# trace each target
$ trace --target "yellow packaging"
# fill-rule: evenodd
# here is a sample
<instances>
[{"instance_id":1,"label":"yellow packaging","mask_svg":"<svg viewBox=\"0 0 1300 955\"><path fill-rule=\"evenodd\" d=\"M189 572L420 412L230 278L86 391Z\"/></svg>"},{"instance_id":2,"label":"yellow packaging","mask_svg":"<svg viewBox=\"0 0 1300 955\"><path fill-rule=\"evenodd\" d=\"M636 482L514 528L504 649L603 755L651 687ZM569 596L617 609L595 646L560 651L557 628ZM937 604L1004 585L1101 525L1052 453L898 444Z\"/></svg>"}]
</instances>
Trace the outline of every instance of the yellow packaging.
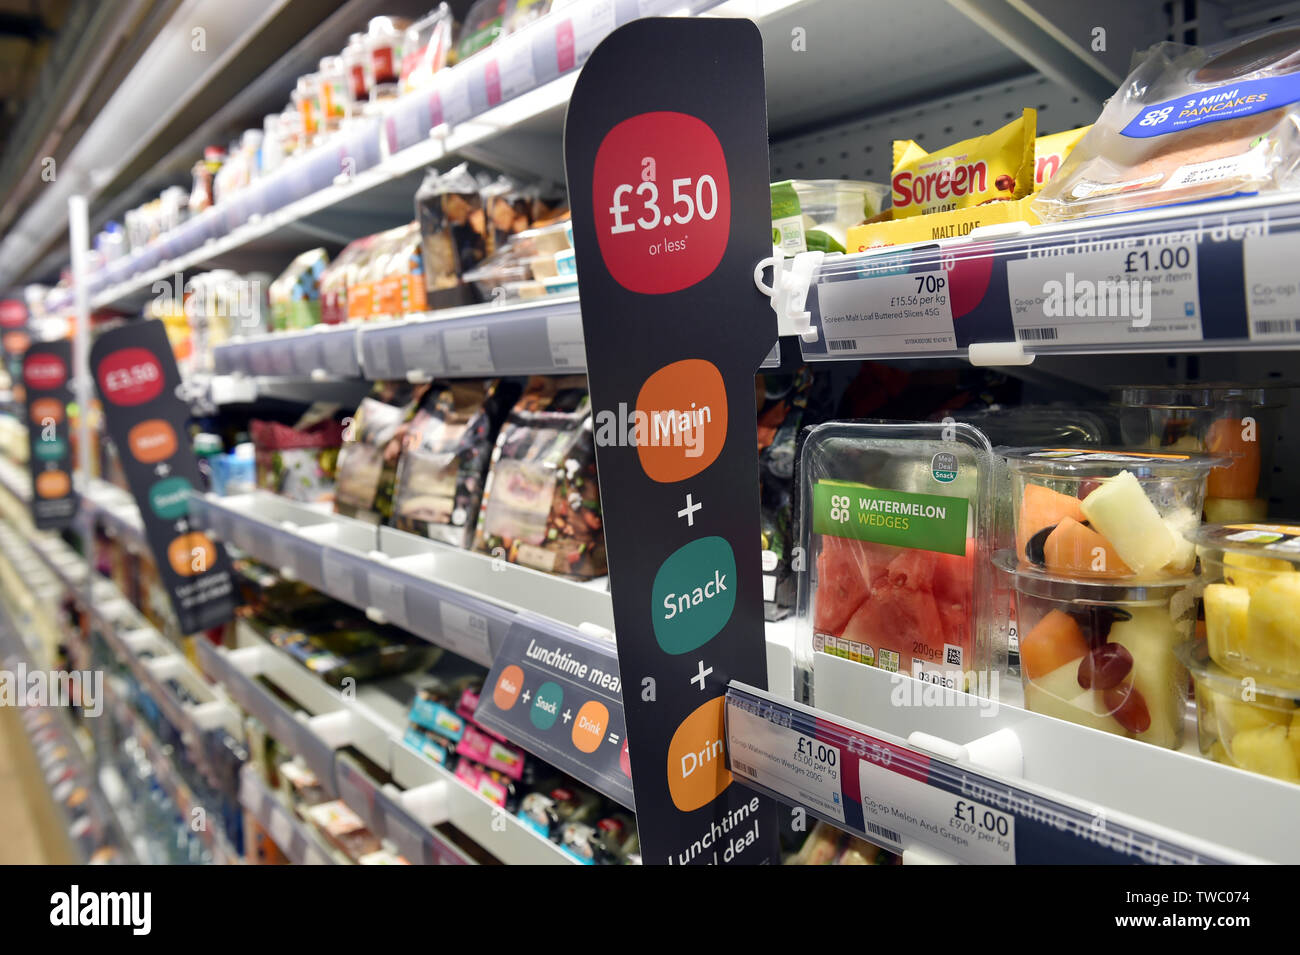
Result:
<instances>
[{"instance_id":1,"label":"yellow packaging","mask_svg":"<svg viewBox=\"0 0 1300 955\"><path fill-rule=\"evenodd\" d=\"M977 228L1014 222L1026 222L1034 225L1039 221L1030 207L1031 196L1016 200L988 202L974 207L880 222L862 224L849 228L846 238L846 248L849 253L888 246L932 241L965 236Z\"/></svg>"},{"instance_id":2,"label":"yellow packaging","mask_svg":"<svg viewBox=\"0 0 1300 955\"><path fill-rule=\"evenodd\" d=\"M1038 137L1035 142L1035 172L1033 189L1036 193L1057 172L1079 140L1090 130L1091 125L1076 129Z\"/></svg>"},{"instance_id":3,"label":"yellow packaging","mask_svg":"<svg viewBox=\"0 0 1300 955\"><path fill-rule=\"evenodd\" d=\"M914 141L895 141L893 175L891 181L893 218L897 220L931 213L970 208L992 200L1022 199L1034 190L1036 111L1026 107L1021 116L990 134L965 140L933 153L928 153Z\"/></svg>"}]
</instances>

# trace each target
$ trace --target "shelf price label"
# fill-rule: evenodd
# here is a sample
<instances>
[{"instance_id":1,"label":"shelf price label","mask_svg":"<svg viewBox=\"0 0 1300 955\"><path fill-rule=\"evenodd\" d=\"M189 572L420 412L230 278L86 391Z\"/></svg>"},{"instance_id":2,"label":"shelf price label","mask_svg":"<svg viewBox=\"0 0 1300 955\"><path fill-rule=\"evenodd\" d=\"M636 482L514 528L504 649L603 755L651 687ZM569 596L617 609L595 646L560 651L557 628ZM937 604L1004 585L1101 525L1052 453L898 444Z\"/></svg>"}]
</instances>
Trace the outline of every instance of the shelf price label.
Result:
<instances>
[{"instance_id":1,"label":"shelf price label","mask_svg":"<svg viewBox=\"0 0 1300 955\"><path fill-rule=\"evenodd\" d=\"M1197 245L1194 238L1177 234L1085 242L1067 246L1051 245L1031 246L1024 257L1006 263L1013 324L1017 340L1027 344L1050 345L1112 344L1129 345L1153 342L1200 341L1203 336L1199 302Z\"/></svg>"},{"instance_id":2,"label":"shelf price label","mask_svg":"<svg viewBox=\"0 0 1300 955\"><path fill-rule=\"evenodd\" d=\"M1300 259L1300 233L1284 233L1264 236L1248 236L1243 242L1243 252L1249 336L1251 340L1274 341L1295 340L1300 333L1300 280L1297 274L1297 263Z\"/></svg>"},{"instance_id":3,"label":"shelf price label","mask_svg":"<svg viewBox=\"0 0 1300 955\"><path fill-rule=\"evenodd\" d=\"M957 347L951 299L951 283L948 273L941 269L915 273L866 275L851 281L829 282L818 285L820 319L828 353L836 357L875 354L900 354L949 350Z\"/></svg>"},{"instance_id":4,"label":"shelf price label","mask_svg":"<svg viewBox=\"0 0 1300 955\"><path fill-rule=\"evenodd\" d=\"M547 331L551 360L556 369L562 371L578 370L585 367L586 357L582 334L582 321L580 312L576 309L571 312L547 315Z\"/></svg>"},{"instance_id":5,"label":"shelf price label","mask_svg":"<svg viewBox=\"0 0 1300 955\"><path fill-rule=\"evenodd\" d=\"M728 712L731 763L733 771L742 777L757 781L791 799L795 804L812 808L840 824L846 821L841 782L842 755L837 747L817 740L757 714L732 706Z\"/></svg>"},{"instance_id":6,"label":"shelf price label","mask_svg":"<svg viewBox=\"0 0 1300 955\"><path fill-rule=\"evenodd\" d=\"M568 16L556 24L556 47L557 67L561 73L582 65L602 38L615 28L614 0L597 0L589 3L571 6L565 12Z\"/></svg>"}]
</instances>

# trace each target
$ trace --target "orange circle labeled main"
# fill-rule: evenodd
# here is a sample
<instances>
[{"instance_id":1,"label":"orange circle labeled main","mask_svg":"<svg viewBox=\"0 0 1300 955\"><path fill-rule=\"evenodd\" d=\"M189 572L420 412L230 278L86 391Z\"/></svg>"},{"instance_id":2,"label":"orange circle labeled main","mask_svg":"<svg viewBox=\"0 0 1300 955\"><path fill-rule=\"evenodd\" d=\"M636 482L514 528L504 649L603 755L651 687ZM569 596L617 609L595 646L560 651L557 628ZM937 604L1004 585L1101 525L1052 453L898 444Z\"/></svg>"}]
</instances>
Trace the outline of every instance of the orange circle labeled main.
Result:
<instances>
[{"instance_id":1,"label":"orange circle labeled main","mask_svg":"<svg viewBox=\"0 0 1300 955\"><path fill-rule=\"evenodd\" d=\"M523 686L524 673L521 667L512 664L503 669L493 690L493 701L498 708L503 711L508 711L515 705Z\"/></svg>"},{"instance_id":2,"label":"orange circle labeled main","mask_svg":"<svg viewBox=\"0 0 1300 955\"><path fill-rule=\"evenodd\" d=\"M150 464L166 460L176 452L178 445L176 433L169 423L161 419L149 419L133 426L128 433L128 444L131 454L140 462Z\"/></svg>"},{"instance_id":3,"label":"orange circle labeled main","mask_svg":"<svg viewBox=\"0 0 1300 955\"><path fill-rule=\"evenodd\" d=\"M63 497L68 494L71 488L70 479L66 472L57 469L42 472L37 477L35 483L35 489L38 496L43 499L51 499Z\"/></svg>"},{"instance_id":4,"label":"orange circle labeled main","mask_svg":"<svg viewBox=\"0 0 1300 955\"><path fill-rule=\"evenodd\" d=\"M609 721L609 710L601 703L592 699L582 705L573 723L572 740L575 747L581 752L590 754L596 751L604 740Z\"/></svg>"},{"instance_id":5,"label":"orange circle labeled main","mask_svg":"<svg viewBox=\"0 0 1300 955\"><path fill-rule=\"evenodd\" d=\"M711 803L732 782L732 774L727 770L724 744L725 698L720 696L701 705L680 724L672 737L668 753L667 772L670 796L678 811L689 812Z\"/></svg>"},{"instance_id":6,"label":"orange circle labeled main","mask_svg":"<svg viewBox=\"0 0 1300 955\"><path fill-rule=\"evenodd\" d=\"M199 532L191 532L177 536L168 546L167 551L170 566L179 576L186 577L205 572L214 565L216 558L216 549L209 537Z\"/></svg>"},{"instance_id":7,"label":"orange circle labeled main","mask_svg":"<svg viewBox=\"0 0 1300 955\"><path fill-rule=\"evenodd\" d=\"M701 359L688 359L669 364L652 374L642 386L636 401L635 436L640 463L649 478L662 483L682 481L703 471L718 457L727 436L727 399L722 375L713 363Z\"/></svg>"}]
</instances>

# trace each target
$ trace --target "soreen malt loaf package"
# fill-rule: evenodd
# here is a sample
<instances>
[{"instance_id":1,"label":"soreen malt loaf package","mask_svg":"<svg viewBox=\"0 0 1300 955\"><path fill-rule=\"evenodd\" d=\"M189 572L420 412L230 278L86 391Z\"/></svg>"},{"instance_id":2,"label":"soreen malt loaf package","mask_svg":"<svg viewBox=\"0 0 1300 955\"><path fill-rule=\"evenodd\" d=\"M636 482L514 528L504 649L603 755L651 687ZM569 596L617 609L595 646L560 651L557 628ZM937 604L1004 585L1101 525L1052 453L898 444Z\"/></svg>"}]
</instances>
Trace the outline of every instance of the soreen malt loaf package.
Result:
<instances>
[{"instance_id":1,"label":"soreen malt loaf package","mask_svg":"<svg viewBox=\"0 0 1300 955\"><path fill-rule=\"evenodd\" d=\"M596 467L590 403L585 376L533 377L502 428L493 454L475 538L475 549L542 571L581 578L604 575L607 569Z\"/></svg>"},{"instance_id":2,"label":"soreen malt loaf package","mask_svg":"<svg viewBox=\"0 0 1300 955\"><path fill-rule=\"evenodd\" d=\"M1295 188L1300 179L1300 27L1292 26L1233 39L1204 49L1169 42L1154 45L1106 105L1100 117L1033 204L1043 220L1062 220L1235 195Z\"/></svg>"},{"instance_id":3,"label":"soreen malt loaf package","mask_svg":"<svg viewBox=\"0 0 1300 955\"><path fill-rule=\"evenodd\" d=\"M488 467L501 422L520 392L517 384L495 380L458 380L431 385L407 429L398 468L391 523L398 528L463 548L471 546Z\"/></svg>"}]
</instances>

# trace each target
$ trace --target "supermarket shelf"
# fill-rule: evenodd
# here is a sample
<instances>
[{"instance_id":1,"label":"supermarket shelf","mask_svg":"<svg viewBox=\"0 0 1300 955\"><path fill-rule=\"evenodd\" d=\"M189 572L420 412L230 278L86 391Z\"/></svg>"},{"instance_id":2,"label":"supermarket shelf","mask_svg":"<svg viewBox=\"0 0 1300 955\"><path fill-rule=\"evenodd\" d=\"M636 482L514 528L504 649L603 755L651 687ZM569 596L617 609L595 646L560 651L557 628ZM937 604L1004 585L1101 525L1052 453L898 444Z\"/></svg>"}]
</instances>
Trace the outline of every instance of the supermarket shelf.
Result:
<instances>
[{"instance_id":1,"label":"supermarket shelf","mask_svg":"<svg viewBox=\"0 0 1300 955\"><path fill-rule=\"evenodd\" d=\"M268 786L252 764L246 764L240 772L240 803L244 808L272 838L294 865L336 865L333 854L309 826L300 820Z\"/></svg>"},{"instance_id":2,"label":"supermarket shelf","mask_svg":"<svg viewBox=\"0 0 1300 955\"><path fill-rule=\"evenodd\" d=\"M0 456L0 486L18 500L25 503L30 502L31 498L31 484L30 475L26 468L14 462L6 457Z\"/></svg>"},{"instance_id":3,"label":"supermarket shelf","mask_svg":"<svg viewBox=\"0 0 1300 955\"><path fill-rule=\"evenodd\" d=\"M138 554L148 553L148 547L138 507L133 497L126 491L100 479L90 479L82 488L82 507L104 530L109 537L119 539L130 552Z\"/></svg>"},{"instance_id":4,"label":"supermarket shelf","mask_svg":"<svg viewBox=\"0 0 1300 955\"><path fill-rule=\"evenodd\" d=\"M132 709L119 698L111 698L108 703L112 708L118 724L127 728L138 741L145 752L161 786L185 819L194 819L194 809L201 808L208 823L198 830L199 838L212 854L215 864L238 864L242 861L240 852L232 846L220 827L216 816L195 800L193 792L177 771L171 757L146 723Z\"/></svg>"},{"instance_id":5,"label":"supermarket shelf","mask_svg":"<svg viewBox=\"0 0 1300 955\"><path fill-rule=\"evenodd\" d=\"M734 683L728 691L729 752L733 767L751 783L878 843L882 826L895 830L892 847L961 861L1078 863L1116 861L1296 863L1300 858L1300 832L1279 823L1297 804L1294 785L1227 767L1187 752L1167 750L988 700L935 688L910 678L823 654L816 654L817 709ZM949 826L958 798L981 818L1007 816L1007 847L971 836L966 846L936 833ZM799 767L799 738L834 749L838 764L812 783ZM935 827L923 834L890 823L893 806ZM883 807L876 813L864 812L864 793ZM1231 813L1206 812L1205 806L1235 807Z\"/></svg>"},{"instance_id":6,"label":"supermarket shelf","mask_svg":"<svg viewBox=\"0 0 1300 955\"><path fill-rule=\"evenodd\" d=\"M613 628L612 606L602 580L589 583L574 582L385 527L381 527L262 492L222 498L211 494L191 499L191 516L195 523L292 579L297 579L361 610L378 623L392 623L475 662L489 667L511 627L545 626L547 640L578 633L609 637Z\"/></svg>"},{"instance_id":7,"label":"supermarket shelf","mask_svg":"<svg viewBox=\"0 0 1300 955\"><path fill-rule=\"evenodd\" d=\"M964 357L983 365L1025 365L1037 354L1227 351L1300 347L1299 297L1291 278L1300 246L1300 201L1284 195L1239 198L1092 218L1067 224L1031 226L1022 223L974 230L969 236L826 257L817 269L807 298L815 340L800 343L806 360L906 357Z\"/></svg>"},{"instance_id":8,"label":"supermarket shelf","mask_svg":"<svg viewBox=\"0 0 1300 955\"><path fill-rule=\"evenodd\" d=\"M362 687L354 696L341 694L244 624L239 625L239 649L229 650L198 641L201 666L249 713L264 724L270 733L305 762L328 792L344 801L377 835L392 842L407 860L420 864L464 863L470 860L432 827L449 822L506 864L564 863L571 860L556 846L457 780L452 772L416 753L401 741L405 726L396 720L395 704L372 687ZM351 760L335 752L350 745L386 771L400 788L375 782ZM260 681L270 682L306 709L296 714Z\"/></svg>"}]
</instances>

